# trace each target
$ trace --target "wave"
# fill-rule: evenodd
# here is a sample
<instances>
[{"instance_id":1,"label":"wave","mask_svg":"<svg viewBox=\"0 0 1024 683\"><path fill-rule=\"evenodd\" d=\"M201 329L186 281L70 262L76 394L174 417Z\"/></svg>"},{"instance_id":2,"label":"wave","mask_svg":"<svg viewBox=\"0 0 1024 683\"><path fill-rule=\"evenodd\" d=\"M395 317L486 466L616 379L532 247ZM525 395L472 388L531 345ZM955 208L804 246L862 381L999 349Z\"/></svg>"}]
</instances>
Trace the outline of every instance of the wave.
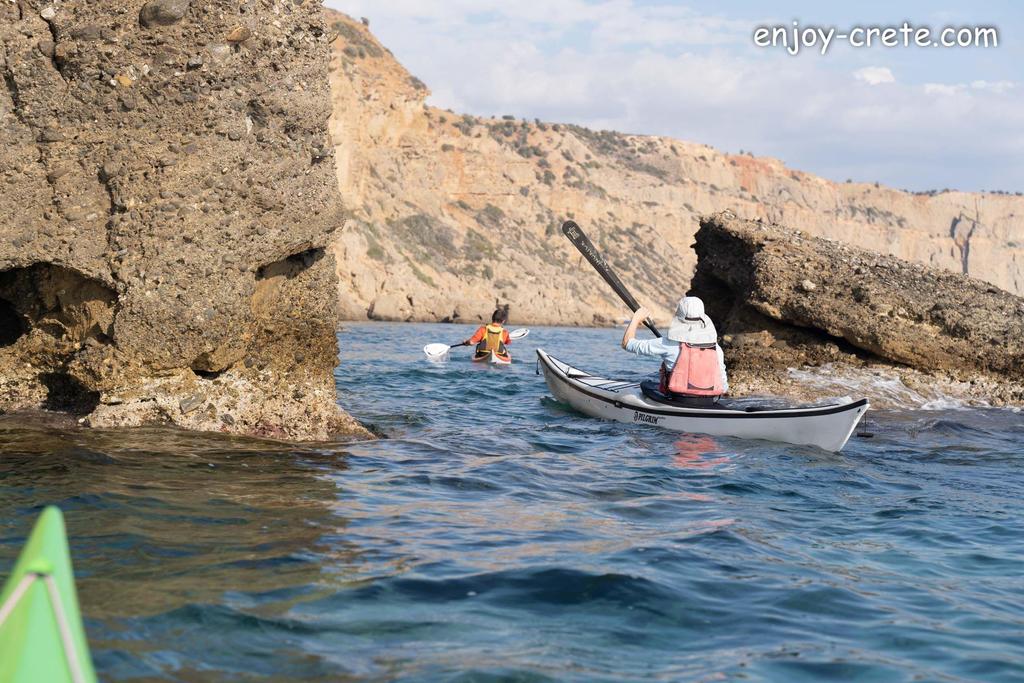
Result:
<instances>
[{"instance_id":1,"label":"wave","mask_svg":"<svg viewBox=\"0 0 1024 683\"><path fill-rule=\"evenodd\" d=\"M789 378L805 386L828 396L854 394L868 397L876 407L889 407L912 408L929 411L956 410L991 406L984 398L969 395L972 390L970 384L943 382L943 386L956 389L957 393L948 393L938 386L933 386L924 391L908 386L896 371L877 367L855 368L826 364L815 368L788 369Z\"/></svg>"}]
</instances>

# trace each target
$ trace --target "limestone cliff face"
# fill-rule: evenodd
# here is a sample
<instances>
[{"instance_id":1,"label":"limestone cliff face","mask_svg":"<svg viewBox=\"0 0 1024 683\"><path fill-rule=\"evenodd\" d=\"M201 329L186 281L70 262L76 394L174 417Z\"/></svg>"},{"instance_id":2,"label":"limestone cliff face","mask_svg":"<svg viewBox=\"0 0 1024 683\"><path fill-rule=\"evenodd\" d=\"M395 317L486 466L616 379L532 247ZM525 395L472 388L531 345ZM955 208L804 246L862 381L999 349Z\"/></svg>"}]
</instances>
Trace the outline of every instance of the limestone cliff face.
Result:
<instances>
[{"instance_id":1,"label":"limestone cliff face","mask_svg":"<svg viewBox=\"0 0 1024 683\"><path fill-rule=\"evenodd\" d=\"M557 232L560 221L573 217L608 255L641 300L668 311L689 282L696 260L691 247L700 216L729 208L739 217L764 219L914 261L976 276L1011 292L1024 293L1024 197L954 192L914 194L863 183L836 183L788 168L775 159L726 154L703 145L658 137L592 131L574 126L466 116L423 105L427 92L360 23L328 11L328 29L334 34L331 76L338 185L353 215L336 246L344 316L398 320L468 319L486 314L497 298L511 303L514 322L600 324L625 317L625 310Z\"/></svg>"},{"instance_id":2,"label":"limestone cliff face","mask_svg":"<svg viewBox=\"0 0 1024 683\"><path fill-rule=\"evenodd\" d=\"M193 428L310 439L359 428L338 410L332 373L337 357L335 300L322 294L336 289L334 258L325 250L342 219L326 126L329 113L327 37L319 4L260 0L191 2L187 0L65 0L55 3L21 0L0 5L0 184L0 411L41 406L75 411L95 427L166 422Z\"/></svg>"}]
</instances>

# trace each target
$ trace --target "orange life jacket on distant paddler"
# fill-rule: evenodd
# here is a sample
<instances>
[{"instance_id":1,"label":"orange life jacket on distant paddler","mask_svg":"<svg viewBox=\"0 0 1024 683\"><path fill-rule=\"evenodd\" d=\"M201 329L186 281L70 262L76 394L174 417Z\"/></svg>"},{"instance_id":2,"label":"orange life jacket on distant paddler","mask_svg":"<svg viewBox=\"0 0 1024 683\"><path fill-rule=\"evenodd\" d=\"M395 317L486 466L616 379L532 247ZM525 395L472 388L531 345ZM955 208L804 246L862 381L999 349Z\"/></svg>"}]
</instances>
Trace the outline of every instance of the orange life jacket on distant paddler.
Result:
<instances>
[{"instance_id":1,"label":"orange life jacket on distant paddler","mask_svg":"<svg viewBox=\"0 0 1024 683\"><path fill-rule=\"evenodd\" d=\"M510 340L508 333L502 326L496 323L492 323L481 326L470 340L471 343L477 343L476 348L476 355L481 355L488 354L492 352L500 356L504 356L508 354L506 345Z\"/></svg>"}]
</instances>

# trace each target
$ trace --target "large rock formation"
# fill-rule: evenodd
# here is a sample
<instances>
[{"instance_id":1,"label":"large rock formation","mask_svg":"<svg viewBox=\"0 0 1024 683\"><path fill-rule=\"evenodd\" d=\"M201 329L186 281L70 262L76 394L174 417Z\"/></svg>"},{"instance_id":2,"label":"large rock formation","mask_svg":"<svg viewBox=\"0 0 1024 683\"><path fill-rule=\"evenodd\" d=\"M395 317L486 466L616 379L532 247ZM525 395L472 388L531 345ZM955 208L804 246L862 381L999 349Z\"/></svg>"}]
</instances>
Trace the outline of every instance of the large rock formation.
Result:
<instances>
[{"instance_id":1,"label":"large rock formation","mask_svg":"<svg viewBox=\"0 0 1024 683\"><path fill-rule=\"evenodd\" d=\"M0 411L41 406L77 412L95 427L167 422L198 429L309 438L362 429L338 410L332 372L337 356L335 287L334 259L325 250L341 220L332 153L325 129L329 113L327 40L319 4L262 0L191 2L187 0L67 0L52 3L22 0L0 4L0 185Z\"/></svg>"},{"instance_id":2,"label":"large rock formation","mask_svg":"<svg viewBox=\"0 0 1024 683\"><path fill-rule=\"evenodd\" d=\"M331 73L334 108L331 128L337 151L338 184L354 214L336 247L344 316L355 318L434 320L478 317L490 311L496 298L512 303L512 317L519 322L598 324L624 317L627 312L558 233L559 224L573 217L605 252L643 302L669 313L678 293L686 289L696 260L690 247L700 216L731 208L740 217L762 218L862 247L981 278L1013 293L1024 293L1024 197L945 191L917 195L868 183L837 183L790 169L778 160L721 152L704 145L657 137L594 131L575 126L463 115L424 105L428 89L404 69L361 23L328 11L328 27L335 35Z\"/></svg>"},{"instance_id":3,"label":"large rock formation","mask_svg":"<svg viewBox=\"0 0 1024 683\"><path fill-rule=\"evenodd\" d=\"M1024 299L969 277L856 248L761 221L742 220L727 212L704 218L696 237L697 266L692 291L703 297L722 337L738 392L791 393L790 368L829 365L829 372L842 374L842 367L888 367L903 372L905 381L916 386L943 385L945 393L981 403L1024 402Z\"/></svg>"}]
</instances>

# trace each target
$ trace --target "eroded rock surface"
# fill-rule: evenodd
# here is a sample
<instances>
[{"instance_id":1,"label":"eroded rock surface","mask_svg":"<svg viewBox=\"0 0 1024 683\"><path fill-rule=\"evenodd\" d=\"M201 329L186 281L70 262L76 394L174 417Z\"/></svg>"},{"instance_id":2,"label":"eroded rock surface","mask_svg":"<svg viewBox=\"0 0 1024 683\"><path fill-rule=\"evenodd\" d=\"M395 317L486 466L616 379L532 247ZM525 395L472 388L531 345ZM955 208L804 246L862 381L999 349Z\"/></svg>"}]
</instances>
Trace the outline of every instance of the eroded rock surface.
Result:
<instances>
[{"instance_id":1,"label":"eroded rock surface","mask_svg":"<svg viewBox=\"0 0 1024 683\"><path fill-rule=\"evenodd\" d=\"M832 373L841 373L843 367L888 367L902 373L908 386L942 385L958 398L987 403L1024 402L1024 300L983 281L857 248L765 222L744 220L726 211L703 219L696 237L697 268L693 281L693 292L703 297L723 336L727 359L736 392L790 393L791 369L809 366L827 366Z\"/></svg>"},{"instance_id":2,"label":"eroded rock surface","mask_svg":"<svg viewBox=\"0 0 1024 683\"><path fill-rule=\"evenodd\" d=\"M69 0L54 4L21 0L0 5L0 380L0 411L41 407L73 411L96 427L169 422L198 429L310 439L362 429L338 410L332 370L337 361L336 312L334 258L325 250L342 219L326 126L329 114L327 39L319 4L263 0L192 2L185 0Z\"/></svg>"}]
</instances>

